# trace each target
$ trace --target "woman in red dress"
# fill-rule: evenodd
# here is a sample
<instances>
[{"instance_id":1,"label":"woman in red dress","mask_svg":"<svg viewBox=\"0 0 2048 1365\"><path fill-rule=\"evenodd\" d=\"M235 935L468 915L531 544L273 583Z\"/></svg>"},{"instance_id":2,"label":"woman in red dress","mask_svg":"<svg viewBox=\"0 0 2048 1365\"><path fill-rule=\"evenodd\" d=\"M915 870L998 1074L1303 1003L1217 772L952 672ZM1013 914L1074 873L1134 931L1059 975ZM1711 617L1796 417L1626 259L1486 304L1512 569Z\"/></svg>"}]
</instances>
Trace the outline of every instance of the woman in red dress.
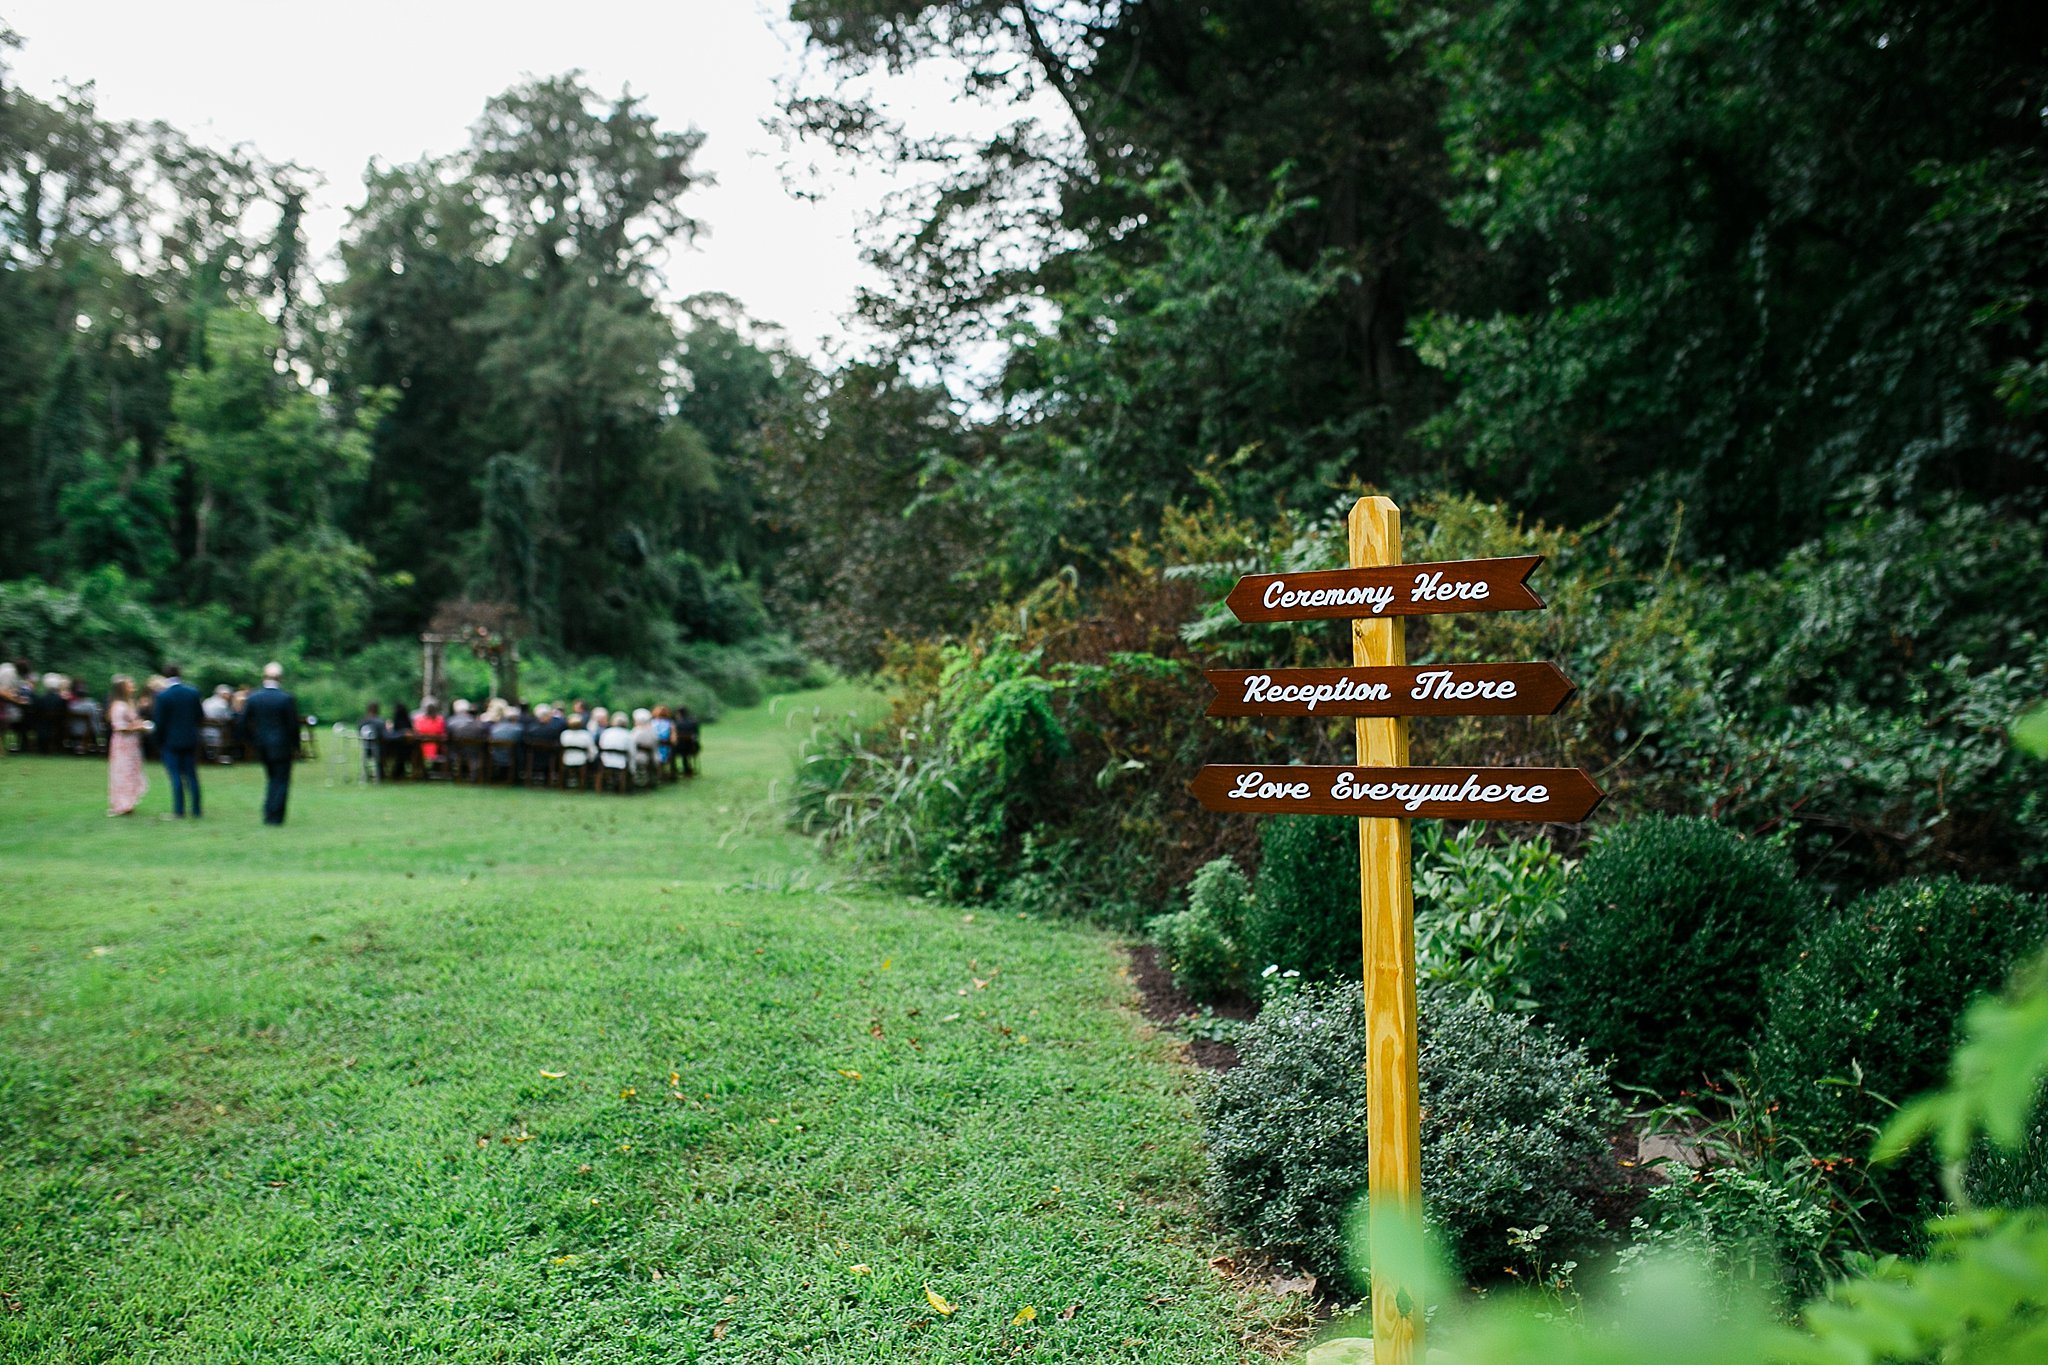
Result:
<instances>
[{"instance_id":1,"label":"woman in red dress","mask_svg":"<svg viewBox=\"0 0 2048 1365\"><path fill-rule=\"evenodd\" d=\"M421 757L428 763L434 762L439 755L441 746L438 741L445 739L447 732L447 723L436 700L428 699L414 719L414 732L420 741Z\"/></svg>"},{"instance_id":2,"label":"woman in red dress","mask_svg":"<svg viewBox=\"0 0 2048 1365\"><path fill-rule=\"evenodd\" d=\"M143 765L142 736L147 724L140 719L134 703L134 684L128 676L119 675L114 678L108 720L111 733L109 743L109 815L118 816L131 814L148 789Z\"/></svg>"}]
</instances>

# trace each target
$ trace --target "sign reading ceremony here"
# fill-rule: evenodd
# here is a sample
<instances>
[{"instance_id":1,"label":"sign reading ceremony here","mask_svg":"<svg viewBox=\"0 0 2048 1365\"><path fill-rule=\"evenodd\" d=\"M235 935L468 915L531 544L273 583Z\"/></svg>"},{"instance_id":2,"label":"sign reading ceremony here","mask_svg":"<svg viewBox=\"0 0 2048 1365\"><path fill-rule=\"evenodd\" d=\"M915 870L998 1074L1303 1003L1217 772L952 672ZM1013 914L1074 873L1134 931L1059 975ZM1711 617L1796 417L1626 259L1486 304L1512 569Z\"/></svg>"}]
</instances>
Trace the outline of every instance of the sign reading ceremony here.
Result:
<instances>
[{"instance_id":1,"label":"sign reading ceremony here","mask_svg":"<svg viewBox=\"0 0 2048 1365\"><path fill-rule=\"evenodd\" d=\"M1259 622L1541 609L1545 604L1525 583L1543 557L1534 555L1477 560L1365 567L1286 574L1244 575L1225 600L1240 621Z\"/></svg>"}]
</instances>

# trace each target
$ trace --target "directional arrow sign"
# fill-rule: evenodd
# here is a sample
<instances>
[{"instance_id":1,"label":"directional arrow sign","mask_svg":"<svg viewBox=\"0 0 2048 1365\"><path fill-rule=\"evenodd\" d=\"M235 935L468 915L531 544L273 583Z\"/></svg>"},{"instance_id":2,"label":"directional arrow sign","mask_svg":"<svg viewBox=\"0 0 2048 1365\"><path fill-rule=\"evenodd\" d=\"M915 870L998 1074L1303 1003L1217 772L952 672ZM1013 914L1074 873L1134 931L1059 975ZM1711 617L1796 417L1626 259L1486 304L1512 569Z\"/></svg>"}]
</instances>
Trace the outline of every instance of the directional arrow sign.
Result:
<instances>
[{"instance_id":1,"label":"directional arrow sign","mask_svg":"<svg viewBox=\"0 0 2048 1365\"><path fill-rule=\"evenodd\" d=\"M1212 811L1257 814L1306 813L1372 817L1471 819L1573 823L1584 821L1605 797L1581 769L1429 767L1388 768L1290 765L1258 766L1205 764L1190 788L1201 804Z\"/></svg>"},{"instance_id":2,"label":"directional arrow sign","mask_svg":"<svg viewBox=\"0 0 2048 1365\"><path fill-rule=\"evenodd\" d=\"M1240 621L1255 622L1333 618L1383 617L1543 608L1544 604L1524 582L1543 557L1519 556L1494 559L1391 565L1276 575L1243 576L1225 600Z\"/></svg>"},{"instance_id":3,"label":"directional arrow sign","mask_svg":"<svg viewBox=\"0 0 2048 1365\"><path fill-rule=\"evenodd\" d=\"M1575 687L1553 663L1532 662L1414 666L1257 670L1210 670L1203 674L1218 694L1206 711L1210 716L1254 715L1406 716L1411 715L1551 715L1575 693Z\"/></svg>"}]
</instances>

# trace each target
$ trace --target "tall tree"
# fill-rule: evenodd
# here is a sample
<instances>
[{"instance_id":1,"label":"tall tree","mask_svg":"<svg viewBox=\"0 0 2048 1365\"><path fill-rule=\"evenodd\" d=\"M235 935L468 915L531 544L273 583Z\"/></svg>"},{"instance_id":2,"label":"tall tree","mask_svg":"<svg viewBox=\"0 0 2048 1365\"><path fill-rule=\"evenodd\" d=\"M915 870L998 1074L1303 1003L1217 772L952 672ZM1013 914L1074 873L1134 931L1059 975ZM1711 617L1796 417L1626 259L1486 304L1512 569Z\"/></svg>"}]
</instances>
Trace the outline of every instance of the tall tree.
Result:
<instances>
[{"instance_id":1,"label":"tall tree","mask_svg":"<svg viewBox=\"0 0 2048 1365\"><path fill-rule=\"evenodd\" d=\"M1941 9L1893 0L1832 4L1801 0L1668 0L1624 9L1589 0L1496 0L1445 14L1435 64L1453 92L1450 121L1470 218L1491 241L1544 262L1545 297L1447 315L1420 329L1422 352L1460 385L1456 408L1434 428L1442 448L1465 456L1480 485L1557 516L1584 519L1625 503L1624 526L1644 542L1665 533L1674 505L1686 503L1689 545L1761 562L1817 531L1836 498L1902 497L1944 485L1995 494L2041 485L2044 429L2021 395L2048 323L2048 143L2040 114L2048 81L2048 9L2015 0Z\"/></svg>"}]
</instances>

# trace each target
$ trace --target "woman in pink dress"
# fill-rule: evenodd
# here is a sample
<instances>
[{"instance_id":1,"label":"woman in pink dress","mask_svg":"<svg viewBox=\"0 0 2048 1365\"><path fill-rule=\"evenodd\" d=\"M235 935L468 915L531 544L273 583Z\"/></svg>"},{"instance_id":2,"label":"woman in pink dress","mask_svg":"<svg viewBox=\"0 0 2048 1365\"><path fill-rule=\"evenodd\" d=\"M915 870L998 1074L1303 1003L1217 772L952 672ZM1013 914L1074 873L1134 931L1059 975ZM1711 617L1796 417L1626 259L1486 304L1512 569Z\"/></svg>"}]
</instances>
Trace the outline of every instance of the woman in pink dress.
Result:
<instances>
[{"instance_id":1,"label":"woman in pink dress","mask_svg":"<svg viewBox=\"0 0 2048 1365\"><path fill-rule=\"evenodd\" d=\"M111 732L109 746L109 815L119 816L131 814L147 790L142 751L142 734L145 728L133 702L134 684L128 676L122 675L114 677L108 721Z\"/></svg>"}]
</instances>

